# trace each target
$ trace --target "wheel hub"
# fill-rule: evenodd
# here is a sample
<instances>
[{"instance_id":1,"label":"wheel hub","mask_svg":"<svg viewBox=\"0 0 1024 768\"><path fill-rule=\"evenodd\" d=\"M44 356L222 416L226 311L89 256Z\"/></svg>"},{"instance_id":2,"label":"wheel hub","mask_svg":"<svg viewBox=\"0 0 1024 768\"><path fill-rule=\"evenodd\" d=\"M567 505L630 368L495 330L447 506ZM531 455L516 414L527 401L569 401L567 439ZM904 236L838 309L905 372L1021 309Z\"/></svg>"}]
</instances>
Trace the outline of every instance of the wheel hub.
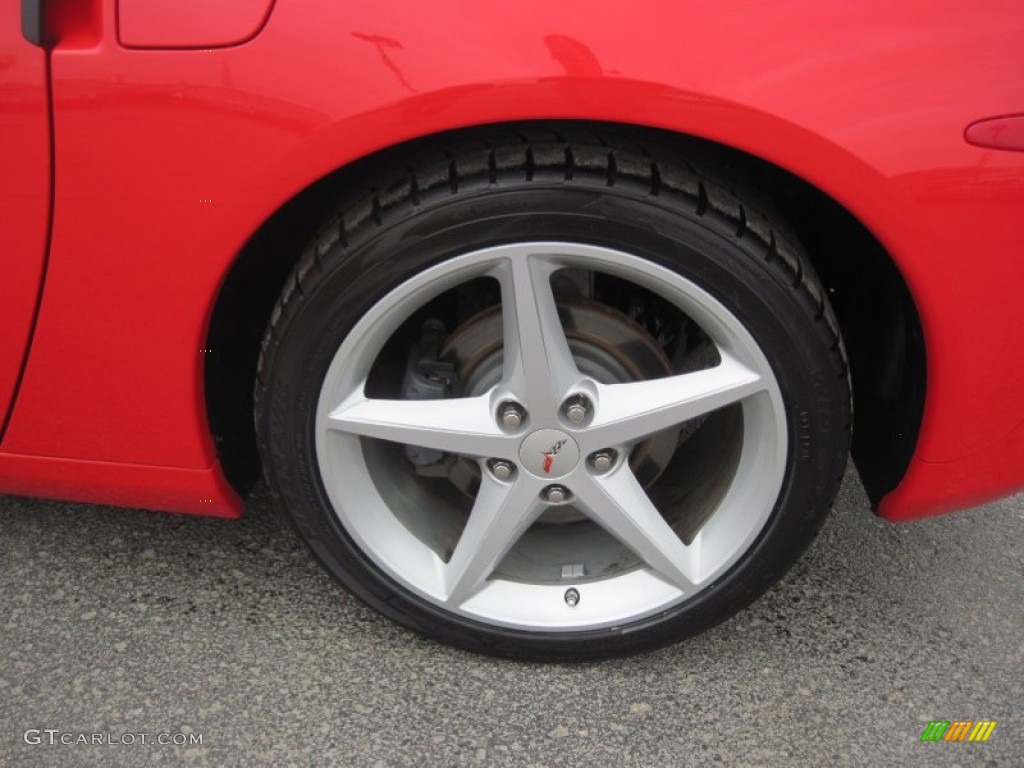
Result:
<instances>
[{"instance_id":1,"label":"wheel hub","mask_svg":"<svg viewBox=\"0 0 1024 768\"><path fill-rule=\"evenodd\" d=\"M573 470L578 463L580 455L577 443L567 433L554 429L541 429L531 433L522 441L519 452L521 466L532 475L545 479L555 479L563 477Z\"/></svg>"},{"instance_id":2,"label":"wheel hub","mask_svg":"<svg viewBox=\"0 0 1024 768\"><path fill-rule=\"evenodd\" d=\"M609 384L648 380L672 375L671 364L661 347L646 329L626 315L594 300L562 297L558 302L559 315L576 364L582 373L602 383ZM492 307L466 320L449 335L440 352L441 359L454 361L467 396L480 395L499 382L502 373L503 357L502 321L500 307ZM680 441L680 427L666 429L637 445L630 454L630 465L644 486L652 484L664 471ZM577 447L570 468L556 475L565 459L552 459L552 474L544 474L542 454L563 438L552 434L519 453L522 465L532 475L543 478L563 477L579 460ZM452 483L469 497L474 497L479 480L479 469L475 461L460 458L444 470ZM547 523L580 521L587 518L570 507L549 510L541 519ZM537 431L568 436L559 430L547 429Z\"/></svg>"}]
</instances>

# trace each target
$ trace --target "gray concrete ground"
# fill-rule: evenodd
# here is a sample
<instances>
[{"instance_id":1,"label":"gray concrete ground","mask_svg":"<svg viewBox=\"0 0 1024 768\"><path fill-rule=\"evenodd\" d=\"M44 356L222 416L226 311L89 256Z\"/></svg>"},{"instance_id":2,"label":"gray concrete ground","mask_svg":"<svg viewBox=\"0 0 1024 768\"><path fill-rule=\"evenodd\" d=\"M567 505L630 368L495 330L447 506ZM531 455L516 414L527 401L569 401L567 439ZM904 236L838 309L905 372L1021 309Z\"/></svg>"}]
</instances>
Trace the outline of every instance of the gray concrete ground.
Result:
<instances>
[{"instance_id":1,"label":"gray concrete ground","mask_svg":"<svg viewBox=\"0 0 1024 768\"><path fill-rule=\"evenodd\" d=\"M1024 765L1024 580L1022 576L1024 500L1021 496L961 514L899 527L874 520L855 475L849 475L825 531L793 572L754 607L697 639L650 655L589 665L535 665L487 659L442 647L389 624L347 595L317 566L270 506L265 492L258 492L245 519L231 522L5 497L0 500L0 763L11 766L197 764L222 766L447 765L521 766ZM986 744L918 742L926 723L938 719L995 719L999 723ZM134 734L135 744L60 745L97 732L105 740ZM202 735L202 746L154 745L160 734L179 740Z\"/></svg>"}]
</instances>

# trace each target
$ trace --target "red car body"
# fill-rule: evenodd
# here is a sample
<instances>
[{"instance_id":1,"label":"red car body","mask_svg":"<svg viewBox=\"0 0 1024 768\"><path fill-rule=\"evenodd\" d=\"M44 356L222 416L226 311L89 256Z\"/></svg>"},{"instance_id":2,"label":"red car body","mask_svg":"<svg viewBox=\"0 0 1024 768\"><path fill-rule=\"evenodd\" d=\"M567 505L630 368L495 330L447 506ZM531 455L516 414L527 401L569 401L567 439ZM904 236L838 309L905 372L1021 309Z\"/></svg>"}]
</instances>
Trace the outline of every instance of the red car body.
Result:
<instances>
[{"instance_id":1,"label":"red car body","mask_svg":"<svg viewBox=\"0 0 1024 768\"><path fill-rule=\"evenodd\" d=\"M26 39L14 5L0 14L0 234L0 491L228 517L242 513L242 497L226 479L211 427L208 366L220 354L212 328L236 263L284 212L314 198L318 185L373 155L422 137L494 123L560 120L599 121L707 140L796 179L843 210L879 243L910 293L924 345L923 408L907 404L897 433L908 449L873 495L885 519L905 520L972 505L1024 487L1024 339L1019 328L1024 270L1024 157L1018 113L1024 112L1024 13L1016 0L963 3L864 2L562 3L335 3L318 0L208 0L202 3L64 0L45 4L37 46Z\"/></svg>"}]
</instances>

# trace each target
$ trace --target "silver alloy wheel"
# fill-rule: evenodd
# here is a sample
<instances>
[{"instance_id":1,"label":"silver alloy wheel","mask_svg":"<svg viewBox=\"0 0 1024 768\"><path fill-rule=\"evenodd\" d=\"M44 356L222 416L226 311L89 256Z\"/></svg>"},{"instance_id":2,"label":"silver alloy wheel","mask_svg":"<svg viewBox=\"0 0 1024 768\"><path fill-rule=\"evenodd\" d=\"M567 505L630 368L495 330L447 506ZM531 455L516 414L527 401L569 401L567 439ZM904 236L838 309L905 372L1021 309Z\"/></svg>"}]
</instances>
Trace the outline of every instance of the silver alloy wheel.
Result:
<instances>
[{"instance_id":1,"label":"silver alloy wheel","mask_svg":"<svg viewBox=\"0 0 1024 768\"><path fill-rule=\"evenodd\" d=\"M772 513L783 482L788 452L787 421L781 392L769 364L752 335L718 300L681 275L632 254L592 245L561 242L529 242L487 248L455 257L422 271L383 297L352 329L333 358L320 391L315 426L316 455L321 480L338 519L355 542L380 569L405 588L448 611L489 624L541 632L598 629L641 619L692 598L732 566L753 544ZM646 288L685 312L715 344L721 362L703 370L639 382L603 384L579 372L560 323L551 282L552 274L567 267L595 270ZM481 395L438 400L377 399L366 396L367 378L384 345L416 309L453 287L482 276L500 283L505 353L501 381ZM734 404L742 408L742 445L733 471L698 532L684 544L623 459L602 471L589 458L599 453L626 458L635 445L661 430ZM549 561L511 576L499 566L522 541L539 541L524 535L551 505L570 503L598 527L603 537L630 554L636 566L616 569L585 568L586 551L552 575ZM478 460L482 479L460 535L448 512L399 480L395 456L374 445L382 441L430 448ZM503 425L500 407L509 402L521 404L526 416L516 429ZM564 406L573 397L586 404L583 419L570 418ZM608 547L598 536L573 534L579 547ZM516 468L507 479L499 479L488 467L498 460ZM611 557L604 551L595 560L607 563Z\"/></svg>"}]
</instances>

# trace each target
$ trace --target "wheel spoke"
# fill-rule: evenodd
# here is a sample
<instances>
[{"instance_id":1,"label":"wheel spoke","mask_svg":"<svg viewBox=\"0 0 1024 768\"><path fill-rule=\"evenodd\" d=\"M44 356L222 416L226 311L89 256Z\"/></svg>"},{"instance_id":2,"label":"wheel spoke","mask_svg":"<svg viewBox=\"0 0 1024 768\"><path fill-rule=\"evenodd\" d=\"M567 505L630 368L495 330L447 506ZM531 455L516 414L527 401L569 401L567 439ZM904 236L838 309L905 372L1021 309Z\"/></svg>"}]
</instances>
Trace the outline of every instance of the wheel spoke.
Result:
<instances>
[{"instance_id":1,"label":"wheel spoke","mask_svg":"<svg viewBox=\"0 0 1024 768\"><path fill-rule=\"evenodd\" d=\"M632 383L605 385L598 384L598 405L593 422L587 434L587 444L597 447L632 443L661 430L741 400L764 389L766 385L761 376L732 357L723 354L721 363L712 368L675 376Z\"/></svg>"},{"instance_id":2,"label":"wheel spoke","mask_svg":"<svg viewBox=\"0 0 1024 768\"><path fill-rule=\"evenodd\" d=\"M328 428L353 434L474 457L515 458L516 447L514 440L500 430L491 411L490 397L486 395L470 398L419 400L368 399L360 395L353 395L330 413L327 420Z\"/></svg>"},{"instance_id":3,"label":"wheel spoke","mask_svg":"<svg viewBox=\"0 0 1024 768\"><path fill-rule=\"evenodd\" d=\"M574 486L579 502L590 517L628 547L660 576L686 593L692 592L696 587L698 558L696 549L685 546L655 507L628 467L624 466L609 474Z\"/></svg>"},{"instance_id":4,"label":"wheel spoke","mask_svg":"<svg viewBox=\"0 0 1024 768\"><path fill-rule=\"evenodd\" d=\"M580 377L560 322L551 283L551 276L558 264L540 254L524 252L508 259L496 273L501 285L504 349L504 383L526 401L526 407L540 419L554 419L564 397Z\"/></svg>"},{"instance_id":5,"label":"wheel spoke","mask_svg":"<svg viewBox=\"0 0 1024 768\"><path fill-rule=\"evenodd\" d=\"M444 573L445 601L454 606L459 606L475 593L508 551L543 510L538 495L539 485L522 479L510 486L497 482L484 471L481 485L468 520Z\"/></svg>"}]
</instances>

